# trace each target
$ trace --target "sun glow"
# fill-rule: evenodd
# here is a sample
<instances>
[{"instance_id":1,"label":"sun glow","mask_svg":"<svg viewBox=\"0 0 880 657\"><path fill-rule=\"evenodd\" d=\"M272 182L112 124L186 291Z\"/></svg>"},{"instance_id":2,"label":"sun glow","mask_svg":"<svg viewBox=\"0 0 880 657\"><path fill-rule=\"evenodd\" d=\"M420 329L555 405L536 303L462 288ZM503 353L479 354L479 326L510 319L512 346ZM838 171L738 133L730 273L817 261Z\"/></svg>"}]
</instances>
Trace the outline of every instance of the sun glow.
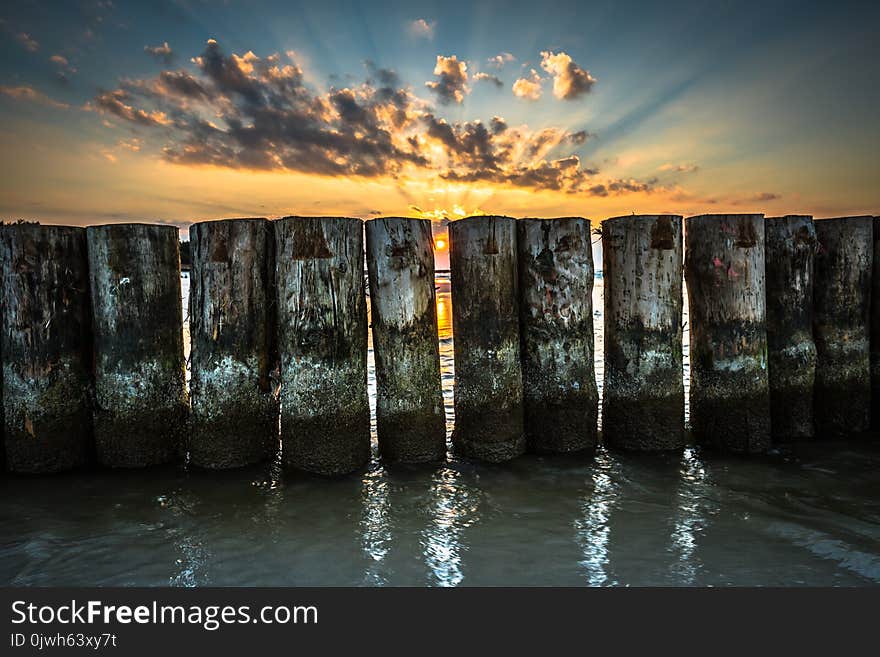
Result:
<instances>
[{"instance_id":1,"label":"sun glow","mask_svg":"<svg viewBox=\"0 0 880 657\"><path fill-rule=\"evenodd\" d=\"M447 245L446 240L442 238L437 238L434 245L436 251L442 251L446 249Z\"/></svg>"}]
</instances>

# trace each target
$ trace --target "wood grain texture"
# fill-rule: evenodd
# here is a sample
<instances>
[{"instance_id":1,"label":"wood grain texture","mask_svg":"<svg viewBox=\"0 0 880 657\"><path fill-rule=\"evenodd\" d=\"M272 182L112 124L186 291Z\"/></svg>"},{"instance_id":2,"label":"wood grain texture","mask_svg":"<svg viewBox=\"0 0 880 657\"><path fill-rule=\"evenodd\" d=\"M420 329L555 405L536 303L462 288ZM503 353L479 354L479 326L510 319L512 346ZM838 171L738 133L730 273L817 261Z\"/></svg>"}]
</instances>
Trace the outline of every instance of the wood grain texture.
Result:
<instances>
[{"instance_id":1,"label":"wood grain texture","mask_svg":"<svg viewBox=\"0 0 880 657\"><path fill-rule=\"evenodd\" d=\"M95 433L97 457L102 464L114 467L140 467L182 459L189 409L186 389L183 344L178 229L172 226L137 224L117 224L87 228L87 234L94 336L96 398Z\"/></svg>"},{"instance_id":2,"label":"wood grain texture","mask_svg":"<svg viewBox=\"0 0 880 657\"><path fill-rule=\"evenodd\" d=\"M319 474L332 475L348 473L364 468L370 457L370 417L367 393L367 318L364 284L363 224L359 219L327 217L289 217L275 222L277 307L281 381L281 427L283 460L286 465Z\"/></svg>"},{"instance_id":3,"label":"wood grain texture","mask_svg":"<svg viewBox=\"0 0 880 657\"><path fill-rule=\"evenodd\" d=\"M369 279L372 335L376 369L377 397L376 415L379 446L383 459L392 462L416 463L443 460L446 453L445 418L441 386L434 275L433 241L430 220L388 217L370 220L365 225Z\"/></svg>"},{"instance_id":4,"label":"wood grain texture","mask_svg":"<svg viewBox=\"0 0 880 657\"><path fill-rule=\"evenodd\" d=\"M455 427L452 440L456 450L467 456L493 462L507 461L523 453L526 447L523 419L523 392L520 352L516 234L516 219L496 216L475 216L452 222L449 227L455 370Z\"/></svg>"},{"instance_id":5,"label":"wood grain texture","mask_svg":"<svg viewBox=\"0 0 880 657\"><path fill-rule=\"evenodd\" d=\"M602 223L604 302L604 348L603 437L606 444L625 449L649 451L682 448L684 440L684 396L682 342L683 281L682 276L682 217L674 215L635 215L608 219Z\"/></svg>"},{"instance_id":6,"label":"wood grain texture","mask_svg":"<svg viewBox=\"0 0 880 657\"><path fill-rule=\"evenodd\" d=\"M685 275L689 302L691 382L690 391L692 434L703 444L738 453L763 453L769 446L771 437L767 356L764 219L759 213L738 215L702 215L686 219Z\"/></svg>"},{"instance_id":7,"label":"wood grain texture","mask_svg":"<svg viewBox=\"0 0 880 657\"><path fill-rule=\"evenodd\" d=\"M572 217L548 219L521 219L517 221L522 375L526 435L529 449L540 452L570 452L595 449L598 429L598 391L595 379L592 292L594 275L589 220Z\"/></svg>"},{"instance_id":8,"label":"wood grain texture","mask_svg":"<svg viewBox=\"0 0 880 657\"><path fill-rule=\"evenodd\" d=\"M814 434L813 395L816 371L816 349L812 334L813 304L813 269L817 243L812 217L791 215L765 219L768 359L771 408L771 427L775 440L811 438Z\"/></svg>"},{"instance_id":9,"label":"wood grain texture","mask_svg":"<svg viewBox=\"0 0 880 657\"><path fill-rule=\"evenodd\" d=\"M92 353L88 269L84 228L62 226L43 226L33 223L17 223L0 227L0 276L4 306L0 336L0 350L3 354L2 391L6 459L8 468L15 472L41 473L62 471L83 465L93 458L91 357Z\"/></svg>"},{"instance_id":10,"label":"wood grain texture","mask_svg":"<svg viewBox=\"0 0 880 657\"><path fill-rule=\"evenodd\" d=\"M818 220L814 223L819 245L815 260L813 333L817 351L814 411L817 433L824 436L843 436L867 430L871 423L870 316L873 256L873 218L868 215Z\"/></svg>"},{"instance_id":11,"label":"wood grain texture","mask_svg":"<svg viewBox=\"0 0 880 657\"><path fill-rule=\"evenodd\" d=\"M192 266L189 304L192 372L190 384L193 422L189 443L190 461L195 466L214 469L244 466L271 458L278 449L278 401L274 371L277 365L275 354L274 234L272 225L266 219L232 219L197 223L190 228Z\"/></svg>"}]
</instances>

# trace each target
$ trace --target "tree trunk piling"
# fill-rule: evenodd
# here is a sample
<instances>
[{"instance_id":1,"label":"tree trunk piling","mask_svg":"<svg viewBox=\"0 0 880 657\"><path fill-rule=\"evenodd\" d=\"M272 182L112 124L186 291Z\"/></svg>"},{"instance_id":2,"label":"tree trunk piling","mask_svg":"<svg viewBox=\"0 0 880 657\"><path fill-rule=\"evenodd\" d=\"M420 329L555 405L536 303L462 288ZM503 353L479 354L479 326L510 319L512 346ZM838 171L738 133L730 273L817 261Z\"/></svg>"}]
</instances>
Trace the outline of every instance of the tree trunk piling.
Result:
<instances>
[{"instance_id":1,"label":"tree trunk piling","mask_svg":"<svg viewBox=\"0 0 880 657\"><path fill-rule=\"evenodd\" d=\"M817 352L817 361L814 400L816 431L820 437L843 437L868 430L871 422L871 385L870 353L872 268L874 245L872 216L854 216L820 220L814 222L819 246L815 261L813 333Z\"/></svg>"},{"instance_id":2,"label":"tree trunk piling","mask_svg":"<svg viewBox=\"0 0 880 657\"><path fill-rule=\"evenodd\" d=\"M594 449L597 441L598 399L593 356L594 346L592 296L594 274L589 219L572 217L549 219L521 219L516 222L517 231L523 403L525 432L529 449L538 452L563 453Z\"/></svg>"},{"instance_id":3,"label":"tree trunk piling","mask_svg":"<svg viewBox=\"0 0 880 657\"><path fill-rule=\"evenodd\" d=\"M768 358L771 411L771 427L774 440L781 441L814 437L813 394L816 372L816 348L812 334L814 276L813 271L817 242L812 216L789 215L782 217L765 218L766 277Z\"/></svg>"},{"instance_id":4,"label":"tree trunk piling","mask_svg":"<svg viewBox=\"0 0 880 657\"><path fill-rule=\"evenodd\" d=\"M873 221L873 240L871 310L872 314L871 325L871 360L872 409L880 409L880 216L874 216ZM871 413L872 426L876 429L880 428L880 411L875 411Z\"/></svg>"},{"instance_id":5,"label":"tree trunk piling","mask_svg":"<svg viewBox=\"0 0 880 657\"><path fill-rule=\"evenodd\" d=\"M97 457L101 464L113 467L142 467L181 459L189 409L186 387L183 343L178 228L166 225L116 224L86 228L93 319L96 402L94 420Z\"/></svg>"},{"instance_id":6,"label":"tree trunk piling","mask_svg":"<svg viewBox=\"0 0 880 657\"><path fill-rule=\"evenodd\" d=\"M690 391L692 433L698 442L733 453L760 453L769 449L771 434L767 351L764 220L761 214L704 215L687 218L685 226L686 236L685 272L689 303L691 384Z\"/></svg>"},{"instance_id":7,"label":"tree trunk piling","mask_svg":"<svg viewBox=\"0 0 880 657\"><path fill-rule=\"evenodd\" d=\"M364 283L363 222L359 219L327 217L289 217L275 221L277 317L281 380L281 426L283 463L288 466L321 475L336 475L354 472L366 466L370 457L370 415L367 391L367 316Z\"/></svg>"},{"instance_id":8,"label":"tree trunk piling","mask_svg":"<svg viewBox=\"0 0 880 657\"><path fill-rule=\"evenodd\" d=\"M274 378L275 360L274 230L267 219L231 219L196 223L190 229L192 263L189 307L191 342L191 381L192 425L189 443L190 463L198 467L216 469L240 467L260 462L272 457L278 449L278 400Z\"/></svg>"},{"instance_id":9,"label":"tree trunk piling","mask_svg":"<svg viewBox=\"0 0 880 657\"><path fill-rule=\"evenodd\" d=\"M461 455L491 462L503 462L521 455L526 449L523 416L523 386L520 356L516 222L514 218L495 216L475 216L451 222L449 228L455 371L454 393L456 413L452 444Z\"/></svg>"},{"instance_id":10,"label":"tree trunk piling","mask_svg":"<svg viewBox=\"0 0 880 657\"><path fill-rule=\"evenodd\" d=\"M20 473L49 473L72 469L85 464L93 458L94 450L91 415L92 378L91 373L91 329L88 266L84 228L51 226L20 222L0 227L0 276L4 306L0 350L3 354L2 395L6 460L8 469Z\"/></svg>"},{"instance_id":11,"label":"tree trunk piling","mask_svg":"<svg viewBox=\"0 0 880 657\"><path fill-rule=\"evenodd\" d=\"M386 462L418 463L444 460L446 453L445 417L441 385L434 274L434 258L431 225L429 220L389 217L370 220L365 224L373 345L376 369L377 395L376 413L379 451Z\"/></svg>"},{"instance_id":12,"label":"tree trunk piling","mask_svg":"<svg viewBox=\"0 0 880 657\"><path fill-rule=\"evenodd\" d=\"M682 449L684 442L684 396L682 342L683 281L682 276L682 217L674 215L632 215L605 220L601 227L603 253L604 321L603 440L610 446L629 450L648 451Z\"/></svg>"}]
</instances>

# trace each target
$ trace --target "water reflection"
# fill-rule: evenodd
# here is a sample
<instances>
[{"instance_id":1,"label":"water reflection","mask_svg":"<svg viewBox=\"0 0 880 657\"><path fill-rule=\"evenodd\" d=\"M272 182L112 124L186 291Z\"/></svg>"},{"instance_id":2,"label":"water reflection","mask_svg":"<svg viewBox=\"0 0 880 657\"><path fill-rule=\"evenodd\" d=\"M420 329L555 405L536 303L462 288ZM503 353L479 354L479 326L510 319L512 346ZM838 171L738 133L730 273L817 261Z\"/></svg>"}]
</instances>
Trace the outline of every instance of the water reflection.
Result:
<instances>
[{"instance_id":1,"label":"water reflection","mask_svg":"<svg viewBox=\"0 0 880 657\"><path fill-rule=\"evenodd\" d=\"M707 507L710 503L711 480L706 465L699 456L694 448L685 448L680 467L680 479L675 502L675 516L671 539L670 550L677 560L671 567L673 581L679 584L688 585L696 583L701 565L696 553L698 545L698 539L702 537L707 521Z\"/></svg>"},{"instance_id":2,"label":"water reflection","mask_svg":"<svg viewBox=\"0 0 880 657\"><path fill-rule=\"evenodd\" d=\"M429 584L446 587L458 586L464 578L462 557L465 549L462 542L463 531L479 520L479 505L476 493L462 482L460 474L454 468L444 467L432 477L430 519L424 532L422 541L425 563L429 571Z\"/></svg>"},{"instance_id":3,"label":"water reflection","mask_svg":"<svg viewBox=\"0 0 880 657\"><path fill-rule=\"evenodd\" d=\"M606 450L599 448L592 467L592 488L583 498L581 504L581 515L574 519L575 539L581 549L583 558L579 562L580 569L590 586L615 585L609 570L609 544L611 533L611 514L616 501L619 484L616 480L616 463Z\"/></svg>"},{"instance_id":4,"label":"water reflection","mask_svg":"<svg viewBox=\"0 0 880 657\"><path fill-rule=\"evenodd\" d=\"M361 514L360 525L362 548L367 558L367 563L364 580L367 585L380 585L388 583L383 568L383 562L388 554L393 539L389 521L389 482L384 469L376 468L367 473L362 480L361 497Z\"/></svg>"},{"instance_id":5,"label":"water reflection","mask_svg":"<svg viewBox=\"0 0 880 657\"><path fill-rule=\"evenodd\" d=\"M158 496L155 501L160 508L170 513L170 518L161 523L166 529L168 536L179 555L175 562L175 569L169 580L170 586L185 587L203 586L210 584L209 569L210 552L205 543L201 531L194 531L187 520L194 515L194 507L198 504L197 500L190 497L185 491L177 490L171 494Z\"/></svg>"},{"instance_id":6,"label":"water reflection","mask_svg":"<svg viewBox=\"0 0 880 657\"><path fill-rule=\"evenodd\" d=\"M788 445L767 458L719 459L689 448L680 456L619 455L600 450L594 460L527 456L502 466L459 462L451 453L449 463L431 468L386 469L376 453L375 420L373 416L374 455L368 471L352 477L330 480L281 471L277 463L236 472L200 473L171 467L129 472L94 470L50 477L0 476L0 583L22 585L194 586L201 585L530 585L761 584L863 585L880 583L880 444L865 441ZM454 426L452 304L448 284L438 278L437 309L443 394L449 432ZM596 375L602 381L602 283L597 279L594 294ZM371 409L375 409L375 374L371 344L368 379Z\"/></svg>"}]
</instances>

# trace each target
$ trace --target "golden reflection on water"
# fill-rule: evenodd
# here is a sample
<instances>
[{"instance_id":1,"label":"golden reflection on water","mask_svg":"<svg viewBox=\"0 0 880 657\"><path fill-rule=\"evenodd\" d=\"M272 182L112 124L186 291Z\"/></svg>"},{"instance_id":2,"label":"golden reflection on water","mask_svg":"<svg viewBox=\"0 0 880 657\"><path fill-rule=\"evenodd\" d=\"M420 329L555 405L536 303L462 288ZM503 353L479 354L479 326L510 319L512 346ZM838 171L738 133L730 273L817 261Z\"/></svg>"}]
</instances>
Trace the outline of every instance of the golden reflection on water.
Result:
<instances>
[{"instance_id":1,"label":"golden reflection on water","mask_svg":"<svg viewBox=\"0 0 880 657\"><path fill-rule=\"evenodd\" d=\"M450 293L438 293L436 301L438 329L438 336L440 340L452 338L451 299Z\"/></svg>"}]
</instances>

